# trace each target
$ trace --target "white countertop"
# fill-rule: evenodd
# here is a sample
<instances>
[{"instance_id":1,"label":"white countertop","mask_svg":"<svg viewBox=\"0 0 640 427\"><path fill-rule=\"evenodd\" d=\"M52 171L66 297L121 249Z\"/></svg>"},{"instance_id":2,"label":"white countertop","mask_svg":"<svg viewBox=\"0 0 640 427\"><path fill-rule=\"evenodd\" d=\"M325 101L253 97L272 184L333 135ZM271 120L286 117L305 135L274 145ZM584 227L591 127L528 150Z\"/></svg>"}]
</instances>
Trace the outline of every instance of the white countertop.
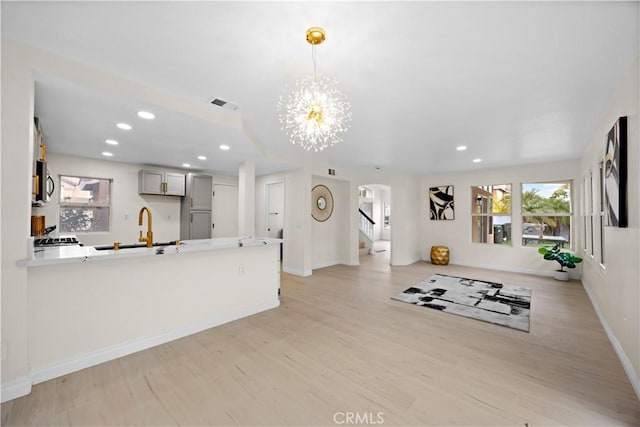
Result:
<instances>
[{"instance_id":1,"label":"white countertop","mask_svg":"<svg viewBox=\"0 0 640 427\"><path fill-rule=\"evenodd\" d=\"M283 239L267 238L259 238L236 237L234 238L219 238L181 241L179 245L134 248L115 250L97 250L92 246L64 246L40 248L35 248L34 258L18 261L17 266L32 267L55 264L127 258L162 255L173 255L182 253L228 249L233 248L262 246L282 243Z\"/></svg>"}]
</instances>

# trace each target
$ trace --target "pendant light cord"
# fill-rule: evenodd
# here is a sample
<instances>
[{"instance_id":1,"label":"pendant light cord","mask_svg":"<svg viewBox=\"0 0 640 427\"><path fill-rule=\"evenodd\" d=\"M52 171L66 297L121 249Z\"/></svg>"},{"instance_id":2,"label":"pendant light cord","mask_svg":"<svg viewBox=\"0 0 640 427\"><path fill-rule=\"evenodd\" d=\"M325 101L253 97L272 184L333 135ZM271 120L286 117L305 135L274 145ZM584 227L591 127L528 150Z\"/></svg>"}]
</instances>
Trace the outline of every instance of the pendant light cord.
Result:
<instances>
[{"instance_id":1,"label":"pendant light cord","mask_svg":"<svg viewBox=\"0 0 640 427\"><path fill-rule=\"evenodd\" d=\"M317 75L316 56L316 45L312 45L312 57L314 72L314 82L318 83L317 82Z\"/></svg>"}]
</instances>

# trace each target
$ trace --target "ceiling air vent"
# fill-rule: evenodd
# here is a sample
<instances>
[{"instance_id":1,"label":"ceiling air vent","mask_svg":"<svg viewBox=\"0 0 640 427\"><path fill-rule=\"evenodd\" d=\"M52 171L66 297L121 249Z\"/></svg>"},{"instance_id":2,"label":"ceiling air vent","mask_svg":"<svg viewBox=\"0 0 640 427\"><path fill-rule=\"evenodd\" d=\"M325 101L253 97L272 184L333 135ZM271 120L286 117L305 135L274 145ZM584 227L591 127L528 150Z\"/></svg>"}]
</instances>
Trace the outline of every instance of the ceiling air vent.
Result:
<instances>
[{"instance_id":1,"label":"ceiling air vent","mask_svg":"<svg viewBox=\"0 0 640 427\"><path fill-rule=\"evenodd\" d=\"M239 108L238 105L216 98L210 103L212 104L223 108L226 109L235 111Z\"/></svg>"}]
</instances>

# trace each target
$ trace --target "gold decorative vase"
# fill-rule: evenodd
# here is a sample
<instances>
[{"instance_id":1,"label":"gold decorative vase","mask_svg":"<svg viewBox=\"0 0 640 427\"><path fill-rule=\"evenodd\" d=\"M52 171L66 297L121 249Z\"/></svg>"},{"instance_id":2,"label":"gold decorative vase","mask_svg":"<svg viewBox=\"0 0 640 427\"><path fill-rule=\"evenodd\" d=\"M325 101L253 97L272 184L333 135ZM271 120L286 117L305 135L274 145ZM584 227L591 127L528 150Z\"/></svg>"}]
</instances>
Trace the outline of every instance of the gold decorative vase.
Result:
<instances>
[{"instance_id":1,"label":"gold decorative vase","mask_svg":"<svg viewBox=\"0 0 640 427\"><path fill-rule=\"evenodd\" d=\"M446 246L432 246L430 255L431 259L431 263L435 265L448 265L449 261L449 248Z\"/></svg>"}]
</instances>

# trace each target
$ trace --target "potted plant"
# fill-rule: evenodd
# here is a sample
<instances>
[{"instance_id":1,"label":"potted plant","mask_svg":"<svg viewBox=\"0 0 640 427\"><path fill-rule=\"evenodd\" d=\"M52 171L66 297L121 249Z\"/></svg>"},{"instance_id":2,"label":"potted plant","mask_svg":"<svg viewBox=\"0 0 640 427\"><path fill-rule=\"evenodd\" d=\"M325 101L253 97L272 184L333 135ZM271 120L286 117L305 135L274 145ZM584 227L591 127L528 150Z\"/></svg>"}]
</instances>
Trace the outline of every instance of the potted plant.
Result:
<instances>
[{"instance_id":1,"label":"potted plant","mask_svg":"<svg viewBox=\"0 0 640 427\"><path fill-rule=\"evenodd\" d=\"M565 251L562 251L559 244L556 244L551 247L542 247L538 249L538 252L543 255L544 259L558 262L561 267L553 273L556 280L567 281L569 280L569 273L563 268L575 268L577 264L583 261L583 259Z\"/></svg>"}]
</instances>

